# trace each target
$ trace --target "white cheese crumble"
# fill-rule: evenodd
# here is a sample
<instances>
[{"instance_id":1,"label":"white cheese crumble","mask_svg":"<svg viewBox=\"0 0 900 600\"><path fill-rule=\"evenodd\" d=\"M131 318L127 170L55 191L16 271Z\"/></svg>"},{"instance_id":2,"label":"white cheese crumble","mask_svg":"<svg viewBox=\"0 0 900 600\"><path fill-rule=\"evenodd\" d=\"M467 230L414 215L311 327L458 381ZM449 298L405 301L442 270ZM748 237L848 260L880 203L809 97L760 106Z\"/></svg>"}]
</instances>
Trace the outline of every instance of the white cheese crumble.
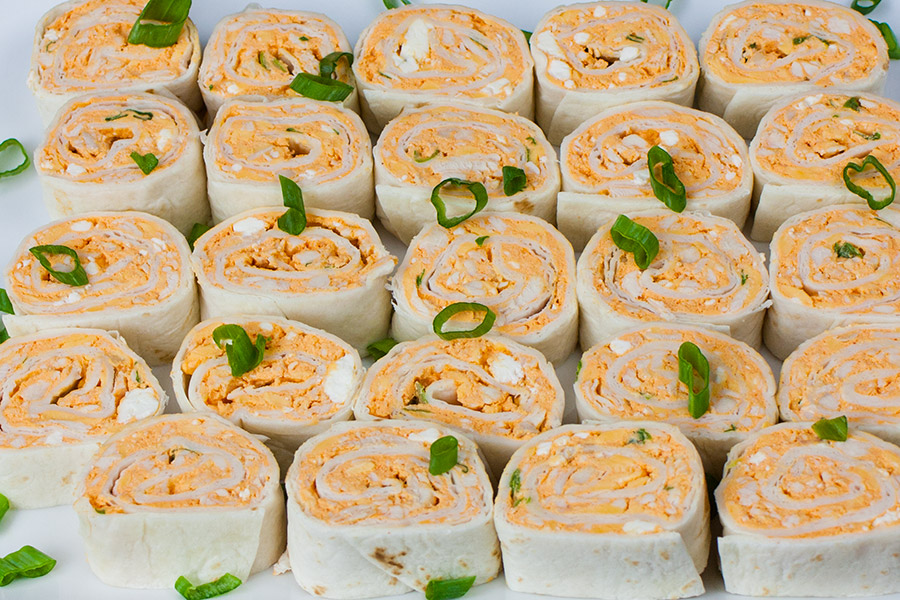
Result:
<instances>
[{"instance_id":1,"label":"white cheese crumble","mask_svg":"<svg viewBox=\"0 0 900 600\"><path fill-rule=\"evenodd\" d=\"M257 233L266 230L266 223L263 221L254 217L249 217L236 222L232 226L233 232L243 235L248 235Z\"/></svg>"},{"instance_id":2,"label":"white cheese crumble","mask_svg":"<svg viewBox=\"0 0 900 600\"><path fill-rule=\"evenodd\" d=\"M119 403L117 410L117 417L116 419L118 423L127 423L152 416L157 410L159 406L159 401L153 391L148 388L141 388L128 391Z\"/></svg>"}]
</instances>

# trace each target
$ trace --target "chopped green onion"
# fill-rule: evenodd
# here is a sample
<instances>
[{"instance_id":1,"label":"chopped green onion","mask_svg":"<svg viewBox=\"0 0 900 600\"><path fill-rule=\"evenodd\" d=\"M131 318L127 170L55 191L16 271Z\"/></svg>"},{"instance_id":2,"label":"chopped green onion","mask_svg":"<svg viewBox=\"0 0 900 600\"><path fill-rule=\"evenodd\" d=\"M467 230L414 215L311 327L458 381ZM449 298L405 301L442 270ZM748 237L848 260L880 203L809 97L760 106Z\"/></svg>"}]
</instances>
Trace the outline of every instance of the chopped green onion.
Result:
<instances>
[{"instance_id":1,"label":"chopped green onion","mask_svg":"<svg viewBox=\"0 0 900 600\"><path fill-rule=\"evenodd\" d=\"M279 70L283 72L288 72L288 70L285 64L280 60L277 57L273 56L272 59L272 64Z\"/></svg>"},{"instance_id":2,"label":"chopped green onion","mask_svg":"<svg viewBox=\"0 0 900 600\"><path fill-rule=\"evenodd\" d=\"M655 196L669 208L675 212L679 213L683 212L686 206L686 193L684 185L676 175L672 158L667 151L655 144L648 152L648 165L651 187Z\"/></svg>"},{"instance_id":3,"label":"chopped green onion","mask_svg":"<svg viewBox=\"0 0 900 600\"><path fill-rule=\"evenodd\" d=\"M265 55L263 51L259 51L258 53L257 60L260 65L266 70L268 71L269 67L265 57Z\"/></svg>"},{"instance_id":4,"label":"chopped green onion","mask_svg":"<svg viewBox=\"0 0 900 600\"><path fill-rule=\"evenodd\" d=\"M881 139L881 134L877 131L871 134L866 133L858 130L854 130L854 133L869 141L873 141Z\"/></svg>"},{"instance_id":5,"label":"chopped green onion","mask_svg":"<svg viewBox=\"0 0 900 600\"><path fill-rule=\"evenodd\" d=\"M75 250L63 245L42 245L30 248L29 252L37 258L40 263L50 274L54 278L58 281L65 284L78 287L83 286L88 284L88 277L83 267ZM47 256L64 255L70 257L74 264L73 268L69 271L59 271L53 268Z\"/></svg>"},{"instance_id":6,"label":"chopped green onion","mask_svg":"<svg viewBox=\"0 0 900 600\"><path fill-rule=\"evenodd\" d=\"M353 86L338 80L307 73L298 73L289 85L292 90L305 97L322 101L337 102L341 102L347 98L353 91Z\"/></svg>"},{"instance_id":7,"label":"chopped green onion","mask_svg":"<svg viewBox=\"0 0 900 600\"><path fill-rule=\"evenodd\" d=\"M644 38L633 33L631 33L625 37L627 40L639 43L642 43L644 40Z\"/></svg>"},{"instance_id":8,"label":"chopped green onion","mask_svg":"<svg viewBox=\"0 0 900 600\"><path fill-rule=\"evenodd\" d=\"M227 572L226 574L212 582L201 584L194 587L187 578L181 576L177 579L174 588L187 600L204 600L225 594L239 587L242 583L241 579Z\"/></svg>"},{"instance_id":9,"label":"chopped green onion","mask_svg":"<svg viewBox=\"0 0 900 600\"><path fill-rule=\"evenodd\" d=\"M387 9L391 9L398 8L400 5L397 0L383 0L383 4ZM411 3L410 0L400 0L398 1L404 5L408 5Z\"/></svg>"},{"instance_id":10,"label":"chopped green onion","mask_svg":"<svg viewBox=\"0 0 900 600\"><path fill-rule=\"evenodd\" d=\"M471 588L476 580L476 576L471 576L462 578L446 579L433 579L428 582L425 591L425 596L426 600L450 600L464 596Z\"/></svg>"},{"instance_id":11,"label":"chopped green onion","mask_svg":"<svg viewBox=\"0 0 900 600\"><path fill-rule=\"evenodd\" d=\"M732 432L737 431L736 425L733 422L728 429L723 430L723 432Z\"/></svg>"},{"instance_id":12,"label":"chopped green onion","mask_svg":"<svg viewBox=\"0 0 900 600\"><path fill-rule=\"evenodd\" d=\"M879 210L885 208L893 202L896 194L896 185L891 175L878 159L873 155L867 155L860 165L851 161L845 166L842 173L844 182L847 188L853 193L865 199L872 210ZM857 173L862 172L867 166L871 166L880 173L890 187L891 191L890 195L882 200L876 201L870 192L852 181L850 175L851 170Z\"/></svg>"},{"instance_id":13,"label":"chopped green onion","mask_svg":"<svg viewBox=\"0 0 900 600\"><path fill-rule=\"evenodd\" d=\"M159 162L157 157L153 153L149 153L142 155L135 151L132 151L130 156L144 174L144 175L148 175L157 167Z\"/></svg>"},{"instance_id":14,"label":"chopped green onion","mask_svg":"<svg viewBox=\"0 0 900 600\"><path fill-rule=\"evenodd\" d=\"M448 229L456 226L473 216L485 208L488 202L488 196L485 188L482 183L465 180L457 178L447 178L434 187L431 194L431 202L437 213L437 220L440 225ZM466 214L451 218L448 218L446 214L446 205L439 195L442 188L449 185L458 186L467 188L474 198L476 203L472 211Z\"/></svg>"},{"instance_id":15,"label":"chopped green onion","mask_svg":"<svg viewBox=\"0 0 900 600\"><path fill-rule=\"evenodd\" d=\"M530 498L524 497L519 497L519 493L521 488L521 472L519 468L516 468L511 474L509 483L510 493L510 497L513 507L516 507L523 502L528 503L530 502Z\"/></svg>"},{"instance_id":16,"label":"chopped green onion","mask_svg":"<svg viewBox=\"0 0 900 600\"><path fill-rule=\"evenodd\" d=\"M130 116L142 121L152 120L153 116L151 112L140 111L133 109L126 109L115 115L105 117L104 120L108 122L113 121Z\"/></svg>"},{"instance_id":17,"label":"chopped green onion","mask_svg":"<svg viewBox=\"0 0 900 600\"><path fill-rule=\"evenodd\" d=\"M421 284L425 274L425 270L423 269L421 273L416 277L416 285L417 287L421 286Z\"/></svg>"},{"instance_id":18,"label":"chopped green onion","mask_svg":"<svg viewBox=\"0 0 900 600\"><path fill-rule=\"evenodd\" d=\"M689 395L688 410L691 416L696 419L702 417L709 409L710 394L709 389L710 370L708 361L699 348L691 342L685 342L680 345L678 353L679 372L678 379L687 386ZM695 388L695 372L699 375L701 386L699 390Z\"/></svg>"},{"instance_id":19,"label":"chopped green onion","mask_svg":"<svg viewBox=\"0 0 900 600\"><path fill-rule=\"evenodd\" d=\"M191 8L191 0L149 0L132 27L127 40L129 44L137 44L157 48L169 47L175 44L178 40Z\"/></svg>"},{"instance_id":20,"label":"chopped green onion","mask_svg":"<svg viewBox=\"0 0 900 600\"><path fill-rule=\"evenodd\" d=\"M343 52L337 51L329 54L322 58L319 65L320 71L319 75L322 77L330 78L334 76L338 61L343 58L347 60L348 67L352 66L353 60L353 54L349 52Z\"/></svg>"},{"instance_id":21,"label":"chopped green onion","mask_svg":"<svg viewBox=\"0 0 900 600\"><path fill-rule=\"evenodd\" d=\"M526 42L530 42L533 32L525 30L521 30L526 40Z\"/></svg>"},{"instance_id":22,"label":"chopped green onion","mask_svg":"<svg viewBox=\"0 0 900 600\"><path fill-rule=\"evenodd\" d=\"M432 475L440 475L450 471L458 462L458 440L453 436L444 436L434 441L430 447L429 473Z\"/></svg>"},{"instance_id":23,"label":"chopped green onion","mask_svg":"<svg viewBox=\"0 0 900 600\"><path fill-rule=\"evenodd\" d=\"M194 223L187 238L191 250L193 250L196 242L202 235L211 229L211 227L205 224L199 223Z\"/></svg>"},{"instance_id":24,"label":"chopped green onion","mask_svg":"<svg viewBox=\"0 0 900 600\"><path fill-rule=\"evenodd\" d=\"M673 0L665 0L665 3L662 8L669 9L670 5ZM649 3L648 0L641 0L641 2L645 3Z\"/></svg>"},{"instance_id":25,"label":"chopped green onion","mask_svg":"<svg viewBox=\"0 0 900 600\"><path fill-rule=\"evenodd\" d=\"M367 350L370 356L377 360L385 356L392 348L398 344L398 342L392 338L388 337L368 345Z\"/></svg>"},{"instance_id":26,"label":"chopped green onion","mask_svg":"<svg viewBox=\"0 0 900 600\"><path fill-rule=\"evenodd\" d=\"M643 428L634 431L634 435L625 444L643 444L647 441L652 439L652 435Z\"/></svg>"},{"instance_id":27,"label":"chopped green onion","mask_svg":"<svg viewBox=\"0 0 900 600\"><path fill-rule=\"evenodd\" d=\"M20 577L31 578L42 577L51 571L56 564L55 560L30 545L25 545L20 549L0 559L0 587L5 586Z\"/></svg>"},{"instance_id":28,"label":"chopped green onion","mask_svg":"<svg viewBox=\"0 0 900 600\"><path fill-rule=\"evenodd\" d=\"M477 238L476 237L475 243L476 241L477 246L482 247L484 243L490 236L486 235L485 236L481 236Z\"/></svg>"},{"instance_id":29,"label":"chopped green onion","mask_svg":"<svg viewBox=\"0 0 900 600\"><path fill-rule=\"evenodd\" d=\"M870 13L880 4L881 0L853 0L851 4L851 8L856 11L864 15L866 15Z\"/></svg>"},{"instance_id":30,"label":"chopped green onion","mask_svg":"<svg viewBox=\"0 0 900 600\"><path fill-rule=\"evenodd\" d=\"M659 250L659 242L655 235L647 228L633 221L625 215L619 215L610 232L612 239L616 246L625 251L633 254L635 262L641 270L646 269L657 255Z\"/></svg>"},{"instance_id":31,"label":"chopped green onion","mask_svg":"<svg viewBox=\"0 0 900 600\"><path fill-rule=\"evenodd\" d=\"M435 316L433 323L433 330L442 340L450 340L462 338L475 338L483 336L490 331L496 319L496 314L488 307L482 304L473 302L456 302L446 307ZM455 331L443 331L443 327L449 319L460 312L484 312L485 316L481 323L471 330Z\"/></svg>"},{"instance_id":32,"label":"chopped green onion","mask_svg":"<svg viewBox=\"0 0 900 600\"><path fill-rule=\"evenodd\" d=\"M889 58L892 59L900 59L900 49L895 34L888 23L869 20L875 25L882 35L887 45Z\"/></svg>"},{"instance_id":33,"label":"chopped green onion","mask_svg":"<svg viewBox=\"0 0 900 600\"><path fill-rule=\"evenodd\" d=\"M843 258L864 257L865 251L851 243L839 241L834 243L833 248L834 251L839 258Z\"/></svg>"},{"instance_id":34,"label":"chopped green onion","mask_svg":"<svg viewBox=\"0 0 900 600\"><path fill-rule=\"evenodd\" d=\"M583 361L581 360L580 359L576 366L575 376L578 377L583 366Z\"/></svg>"},{"instance_id":35,"label":"chopped green onion","mask_svg":"<svg viewBox=\"0 0 900 600\"><path fill-rule=\"evenodd\" d=\"M0 153L11 147L21 152L22 160L17 166L7 170L0 171L0 178L9 177L16 175L26 170L30 165L30 159L26 150L21 142L14 138L9 138L0 143Z\"/></svg>"},{"instance_id":36,"label":"chopped green onion","mask_svg":"<svg viewBox=\"0 0 900 600\"><path fill-rule=\"evenodd\" d=\"M823 418L819 420L812 425L812 429L820 439L834 441L838 441L842 442L848 440L848 421L847 417L843 415L832 419L827 419Z\"/></svg>"},{"instance_id":37,"label":"chopped green onion","mask_svg":"<svg viewBox=\"0 0 900 600\"><path fill-rule=\"evenodd\" d=\"M520 168L512 166L502 166L503 188L505 196L511 196L523 190L527 185L527 178L525 172Z\"/></svg>"},{"instance_id":38,"label":"chopped green onion","mask_svg":"<svg viewBox=\"0 0 900 600\"><path fill-rule=\"evenodd\" d=\"M417 404L429 404L426 390L424 385L418 381L414 383Z\"/></svg>"},{"instance_id":39,"label":"chopped green onion","mask_svg":"<svg viewBox=\"0 0 900 600\"><path fill-rule=\"evenodd\" d=\"M8 498L0 492L0 521L3 518L10 508L10 504Z\"/></svg>"},{"instance_id":40,"label":"chopped green onion","mask_svg":"<svg viewBox=\"0 0 900 600\"><path fill-rule=\"evenodd\" d=\"M261 335L257 335L254 345L244 328L235 324L227 324L216 327L213 332L214 343L220 348L224 348L233 377L239 377L259 366L262 362L267 338Z\"/></svg>"},{"instance_id":41,"label":"chopped green onion","mask_svg":"<svg viewBox=\"0 0 900 600\"><path fill-rule=\"evenodd\" d=\"M300 36L299 40L300 39L302 41L309 41L309 38L306 36Z\"/></svg>"},{"instance_id":42,"label":"chopped green onion","mask_svg":"<svg viewBox=\"0 0 900 600\"><path fill-rule=\"evenodd\" d=\"M0 287L0 312L11 314L15 314L12 304L5 289ZM0 343L5 342L10 337L1 318L0 321Z\"/></svg>"},{"instance_id":43,"label":"chopped green onion","mask_svg":"<svg viewBox=\"0 0 900 600\"><path fill-rule=\"evenodd\" d=\"M745 285L749 277L746 273L742 271L740 276L741 278L741 285Z\"/></svg>"},{"instance_id":44,"label":"chopped green onion","mask_svg":"<svg viewBox=\"0 0 900 600\"><path fill-rule=\"evenodd\" d=\"M808 35L800 36L793 38L793 44L796 45L802 44L805 41L811 37L811 35L807 34Z\"/></svg>"},{"instance_id":45,"label":"chopped green onion","mask_svg":"<svg viewBox=\"0 0 900 600\"><path fill-rule=\"evenodd\" d=\"M278 227L283 231L292 235L299 235L306 229L307 221L301 188L294 181L282 175L279 175L284 205L289 209L277 220Z\"/></svg>"},{"instance_id":46,"label":"chopped green onion","mask_svg":"<svg viewBox=\"0 0 900 600\"><path fill-rule=\"evenodd\" d=\"M859 97L850 97L843 105L843 107L860 113L860 101Z\"/></svg>"},{"instance_id":47,"label":"chopped green onion","mask_svg":"<svg viewBox=\"0 0 900 600\"><path fill-rule=\"evenodd\" d=\"M415 149L413 156L415 163L423 163L427 162L431 160L440 154L440 150L435 149L434 153L427 157L425 157L420 153L418 149Z\"/></svg>"}]
</instances>

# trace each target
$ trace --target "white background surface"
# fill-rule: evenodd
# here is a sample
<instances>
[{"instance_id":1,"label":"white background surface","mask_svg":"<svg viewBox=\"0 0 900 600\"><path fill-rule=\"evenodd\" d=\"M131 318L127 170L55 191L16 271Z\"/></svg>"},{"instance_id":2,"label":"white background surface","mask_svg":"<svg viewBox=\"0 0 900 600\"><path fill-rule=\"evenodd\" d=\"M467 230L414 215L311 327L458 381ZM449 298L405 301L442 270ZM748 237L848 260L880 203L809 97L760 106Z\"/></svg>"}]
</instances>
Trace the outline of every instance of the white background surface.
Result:
<instances>
[{"instance_id":1,"label":"white background surface","mask_svg":"<svg viewBox=\"0 0 900 600\"><path fill-rule=\"evenodd\" d=\"M175 589L148 591L119 589L105 586L89 570L77 530L77 519L69 506L23 512L11 510L0 523L0 557L30 543L58 560L56 568L45 577L34 580L20 580L0 590L0 600L105 599L180 599ZM41 141L42 129L33 100L25 84L28 69L34 27L41 15L55 4L55 0L0 0L0 140L12 137L19 139L31 154ZM36 175L32 167L25 173L10 179L0 179L0 265L5 267L16 247L26 234L49 221L44 208ZM353 44L363 28L384 8L381 0L266 0L265 6L324 12L340 24ZM523 29L532 30L544 13L557 5L556 0L460 0L469 5L504 18ZM295 582L290 574L274 577L268 571L253 577L226 597L233 600L252 599L310 598ZM724 3L717 0L673 0L671 8L696 43L713 15ZM205 43L215 23L223 16L244 9L245 0L194 0L191 17L199 28L201 40ZM534 597L509 591L500 577L496 582L474 588L466 597L472 600L525 600ZM704 578L709 600L723 600L726 596L715 563L711 561ZM884 0L879 8L869 16L892 24L900 30L900 1ZM572 384L577 357L573 357L557 371L567 393L568 415L571 419ZM900 60L892 64L885 95L900 101ZM155 369L157 376L165 387L170 388L167 369ZM402 253L404 247L394 240L385 238L394 254ZM405 598L421 598L422 594L412 593ZM9 163L0 161L0 169L9 168ZM851 0L837 0L847 6ZM175 403L170 394L170 410Z\"/></svg>"}]
</instances>

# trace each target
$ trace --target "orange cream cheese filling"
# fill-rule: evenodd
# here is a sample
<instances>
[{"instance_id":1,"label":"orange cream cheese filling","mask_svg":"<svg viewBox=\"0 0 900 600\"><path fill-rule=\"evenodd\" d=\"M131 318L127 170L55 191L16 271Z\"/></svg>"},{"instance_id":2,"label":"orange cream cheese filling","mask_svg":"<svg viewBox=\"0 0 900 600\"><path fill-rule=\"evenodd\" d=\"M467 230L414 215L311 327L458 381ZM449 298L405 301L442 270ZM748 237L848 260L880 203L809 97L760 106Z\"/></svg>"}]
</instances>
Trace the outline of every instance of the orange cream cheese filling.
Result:
<instances>
[{"instance_id":1,"label":"orange cream cheese filling","mask_svg":"<svg viewBox=\"0 0 900 600\"><path fill-rule=\"evenodd\" d=\"M733 533L746 533L782 538L809 539L865 532L886 527L895 527L900 521L900 496L895 492L900 474L900 453L896 447L870 435L851 431L846 442L831 442L820 439L807 423L801 424L785 424L766 429L726 465L725 476L716 491L717 503L726 528Z\"/></svg>"},{"instance_id":2,"label":"orange cream cheese filling","mask_svg":"<svg viewBox=\"0 0 900 600\"><path fill-rule=\"evenodd\" d=\"M773 267L773 290L810 308L835 310L844 313L890 316L895 315L900 306L900 230L886 219L897 220L896 211L889 208L876 212L864 207L844 207L811 212L784 225L772 242L773 253L777 253L778 261ZM835 250L851 246L857 250L845 258Z\"/></svg>"},{"instance_id":3,"label":"orange cream cheese filling","mask_svg":"<svg viewBox=\"0 0 900 600\"><path fill-rule=\"evenodd\" d=\"M0 346L0 449L10 450L38 446L55 446L94 440L101 441L130 422L157 414L163 410L165 398L148 366L111 338L92 331L69 330L66 334L49 332L41 336L14 337Z\"/></svg>"},{"instance_id":4,"label":"orange cream cheese filling","mask_svg":"<svg viewBox=\"0 0 900 600\"><path fill-rule=\"evenodd\" d=\"M362 425L317 437L303 448L291 470L287 484L296 490L293 496L305 514L321 521L340 526L409 525L462 525L491 513L491 493L484 488L486 482L475 445L461 440L457 465L445 474L433 475L429 473L430 445L443 434L438 430L419 423L393 422L388 426Z\"/></svg>"},{"instance_id":5,"label":"orange cream cheese filling","mask_svg":"<svg viewBox=\"0 0 900 600\"><path fill-rule=\"evenodd\" d=\"M229 97L248 95L299 97L289 86L298 73L320 74L320 59L334 52L350 52L349 43L333 21L316 13L262 9L257 7L226 17L218 23L205 50L199 81L201 88ZM346 83L352 83L351 73L342 60L336 71L337 78Z\"/></svg>"},{"instance_id":6,"label":"orange cream cheese filling","mask_svg":"<svg viewBox=\"0 0 900 600\"><path fill-rule=\"evenodd\" d=\"M650 229L659 241L659 253L646 270L639 269L632 256L615 245L606 227L589 257L592 272L591 287L617 313L645 321L659 320L660 316L708 316L727 315L759 306L768 295L768 274L762 257L742 235L733 222L718 218L697 216L686 213L659 212L635 215L632 221Z\"/></svg>"},{"instance_id":7,"label":"orange cream cheese filling","mask_svg":"<svg viewBox=\"0 0 900 600\"><path fill-rule=\"evenodd\" d=\"M185 279L192 275L183 268L187 260L187 247L183 239L176 239L174 230L163 229L163 222L148 218L139 213L101 213L81 216L53 223L36 232L22 244L6 273L9 293L18 312L29 314L63 314L96 313L112 309L124 310L143 305L156 305L168 299L183 288ZM75 250L88 278L88 285L77 287L59 282L27 250L38 245L63 245ZM49 259L55 270L70 271L74 265L69 256L51 255Z\"/></svg>"},{"instance_id":8,"label":"orange cream cheese filling","mask_svg":"<svg viewBox=\"0 0 900 600\"><path fill-rule=\"evenodd\" d=\"M446 6L410 6L382 12L359 44L354 70L357 78L381 89L416 93L434 92L451 96L506 99L512 95L514 88L528 76L533 67L533 62L521 32L506 22L472 9Z\"/></svg>"},{"instance_id":9,"label":"orange cream cheese filling","mask_svg":"<svg viewBox=\"0 0 900 600\"><path fill-rule=\"evenodd\" d=\"M879 65L886 69L887 57L884 45L877 32L861 15L845 7L829 3L781 2L751 2L736 6L719 22L702 51L706 70L727 83L752 84L768 84L782 82L806 82L821 86L840 86L866 79Z\"/></svg>"},{"instance_id":10,"label":"orange cream cheese filling","mask_svg":"<svg viewBox=\"0 0 900 600\"><path fill-rule=\"evenodd\" d=\"M190 113L178 104L162 96L142 95L93 96L74 103L49 132L36 157L37 168L44 173L79 182L106 183L112 181L141 181L145 175L130 155L134 152L144 155L151 153L159 160L154 172L160 171L174 164L182 156L187 141Z\"/></svg>"},{"instance_id":11,"label":"orange cream cheese filling","mask_svg":"<svg viewBox=\"0 0 900 600\"><path fill-rule=\"evenodd\" d=\"M552 13L541 28L534 32L531 44L533 48L547 55L547 67L544 73L549 83L569 90L578 89L598 90L659 87L696 74L698 67L693 45L685 35L676 20L669 12L650 5L604 3L593 5L575 5Z\"/></svg>"},{"instance_id":12,"label":"orange cream cheese filling","mask_svg":"<svg viewBox=\"0 0 900 600\"><path fill-rule=\"evenodd\" d=\"M162 48L127 43L127 38L146 1L142 0L87 0L75 4L67 11L48 22L38 37L35 60L37 83L40 88L57 93L100 90L113 90L136 83L167 83L183 77L200 58L200 46L195 26L188 20L176 44Z\"/></svg>"},{"instance_id":13,"label":"orange cream cheese filling","mask_svg":"<svg viewBox=\"0 0 900 600\"><path fill-rule=\"evenodd\" d=\"M533 529L601 534L646 535L670 530L684 520L694 503L702 482L702 471L693 449L664 429L629 422L626 427L569 429L543 436L541 443L530 444L518 452L513 459L517 468L513 472L508 494L500 493L496 501L503 511L503 518L511 524Z\"/></svg>"},{"instance_id":14,"label":"orange cream cheese filling","mask_svg":"<svg viewBox=\"0 0 900 600\"><path fill-rule=\"evenodd\" d=\"M122 436L111 439L95 457L83 483L82 494L97 512L108 514L132 513L139 511L208 510L246 508L262 503L274 460L261 443L242 431L217 418L200 415L168 415L154 419Z\"/></svg>"}]
</instances>

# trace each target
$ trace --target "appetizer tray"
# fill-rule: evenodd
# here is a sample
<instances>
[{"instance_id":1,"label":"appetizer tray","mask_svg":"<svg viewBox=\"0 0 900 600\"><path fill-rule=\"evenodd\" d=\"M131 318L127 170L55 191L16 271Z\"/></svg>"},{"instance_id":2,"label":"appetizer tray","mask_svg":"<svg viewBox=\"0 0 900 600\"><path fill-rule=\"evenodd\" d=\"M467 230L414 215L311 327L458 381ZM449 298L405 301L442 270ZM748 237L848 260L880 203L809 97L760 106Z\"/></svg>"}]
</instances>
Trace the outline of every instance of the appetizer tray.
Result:
<instances>
[{"instance_id":1,"label":"appetizer tray","mask_svg":"<svg viewBox=\"0 0 900 600\"><path fill-rule=\"evenodd\" d=\"M10 511L0 523L0 554L5 554L25 544L37 546L57 560L57 566L48 576L33 580L22 580L0 590L0 600L105 599L174 599L179 597L174 589L149 591L113 588L102 584L88 568L81 539L78 535L76 515L68 505L47 509ZM34 27L43 13L61 0L33 0L26 2L2 1L6 17L0 21L0 80L3 84L0 102L0 139L15 137L32 153L40 141L43 130L33 98L26 85ZM37 177L32 167L25 174L0 181L0 262L7 263L23 236L50 220L43 205ZM341 0L324 4L307 0L265 0L266 7L324 12L341 26L352 44L364 28L384 9L381 0ZM503 18L526 30L532 30L544 13L560 2L543 0L462 0L465 4ZM251 578L226 597L233 600L256 598L310 598L289 574L274 576L267 571ZM712 17L725 3L718 0L672 0L671 10L696 43ZM194 0L191 15L204 45L214 25L221 17L245 9L246 0ZM573 383L580 353L575 353L556 370L567 399L564 423L575 422ZM502 576L491 583L473 588L466 597L475 600L540 598L508 590ZM727 597L717 567L713 542L713 553L703 578L707 599L721 600ZM876 18L900 26L900 2L882 2ZM894 64L890 70L884 96L900 101L900 64ZM392 254L401 258L407 248L378 225L379 233ZM167 366L154 371L173 398ZM763 351L778 377L781 365L767 351ZM170 400L169 411L177 411L177 403ZM768 252L765 244L756 244L760 251ZM416 592L406 598L423 597ZM850 0L835 0L848 5ZM10 167L0 163L0 170Z\"/></svg>"}]
</instances>

